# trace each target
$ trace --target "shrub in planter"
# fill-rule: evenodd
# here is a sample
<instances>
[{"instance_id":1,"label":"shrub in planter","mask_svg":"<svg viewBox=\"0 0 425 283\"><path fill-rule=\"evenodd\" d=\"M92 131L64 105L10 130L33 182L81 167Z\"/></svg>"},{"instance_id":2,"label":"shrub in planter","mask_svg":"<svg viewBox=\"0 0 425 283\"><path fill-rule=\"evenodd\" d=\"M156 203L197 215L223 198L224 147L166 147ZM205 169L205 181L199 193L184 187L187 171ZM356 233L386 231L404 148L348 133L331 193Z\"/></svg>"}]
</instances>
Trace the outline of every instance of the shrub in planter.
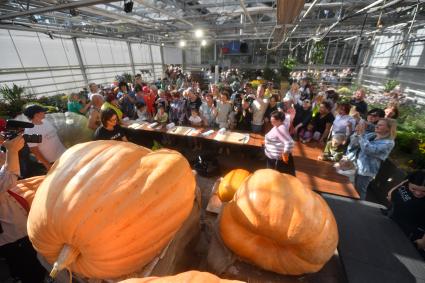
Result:
<instances>
[{"instance_id":1,"label":"shrub in planter","mask_svg":"<svg viewBox=\"0 0 425 283\"><path fill-rule=\"evenodd\" d=\"M388 80L384 85L384 90L385 92L389 92L393 90L393 89L399 85L399 82L396 80Z\"/></svg>"}]
</instances>

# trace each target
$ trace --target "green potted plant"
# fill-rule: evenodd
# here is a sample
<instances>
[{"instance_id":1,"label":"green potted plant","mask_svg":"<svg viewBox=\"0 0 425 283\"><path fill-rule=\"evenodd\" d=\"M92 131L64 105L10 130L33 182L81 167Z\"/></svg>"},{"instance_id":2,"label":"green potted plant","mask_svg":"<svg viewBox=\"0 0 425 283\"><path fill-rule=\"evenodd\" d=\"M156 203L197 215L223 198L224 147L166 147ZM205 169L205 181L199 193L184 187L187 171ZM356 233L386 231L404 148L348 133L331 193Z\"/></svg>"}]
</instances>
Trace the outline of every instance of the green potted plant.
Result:
<instances>
[{"instance_id":1,"label":"green potted plant","mask_svg":"<svg viewBox=\"0 0 425 283\"><path fill-rule=\"evenodd\" d=\"M25 87L23 87L13 84L13 86L11 87L4 85L0 87L0 93L2 96L3 102L0 106L0 116L8 117L13 118L22 113L23 107L29 100L33 99L33 95L29 94L25 94Z\"/></svg>"},{"instance_id":2,"label":"green potted plant","mask_svg":"<svg viewBox=\"0 0 425 283\"><path fill-rule=\"evenodd\" d=\"M280 73L281 75L281 80L280 84L281 86L281 90L285 93L288 88L289 90L289 78L290 74L293 70L297 63L295 59L291 57L289 57L287 58L282 60L281 63Z\"/></svg>"},{"instance_id":3,"label":"green potted plant","mask_svg":"<svg viewBox=\"0 0 425 283\"><path fill-rule=\"evenodd\" d=\"M391 80L391 79L387 81L384 85L384 91L385 93L389 93L396 88L399 84L400 83L396 80Z\"/></svg>"}]
</instances>

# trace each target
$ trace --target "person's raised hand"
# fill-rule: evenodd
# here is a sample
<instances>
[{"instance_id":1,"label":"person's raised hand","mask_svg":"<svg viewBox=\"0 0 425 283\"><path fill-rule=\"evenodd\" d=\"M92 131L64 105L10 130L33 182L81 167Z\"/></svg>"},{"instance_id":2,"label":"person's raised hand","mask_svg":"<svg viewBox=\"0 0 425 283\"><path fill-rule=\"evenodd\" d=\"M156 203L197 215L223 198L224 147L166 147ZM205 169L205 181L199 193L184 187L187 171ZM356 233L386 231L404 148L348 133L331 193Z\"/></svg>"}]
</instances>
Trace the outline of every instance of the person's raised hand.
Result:
<instances>
[{"instance_id":1,"label":"person's raised hand","mask_svg":"<svg viewBox=\"0 0 425 283\"><path fill-rule=\"evenodd\" d=\"M24 144L24 139L22 135L18 135L18 136L10 140L6 140L3 144L7 151L13 152L17 152L21 150L23 148Z\"/></svg>"},{"instance_id":2,"label":"person's raised hand","mask_svg":"<svg viewBox=\"0 0 425 283\"><path fill-rule=\"evenodd\" d=\"M360 121L356 127L356 133L360 135L362 135L365 131L366 127L366 123L361 122Z\"/></svg>"}]
</instances>

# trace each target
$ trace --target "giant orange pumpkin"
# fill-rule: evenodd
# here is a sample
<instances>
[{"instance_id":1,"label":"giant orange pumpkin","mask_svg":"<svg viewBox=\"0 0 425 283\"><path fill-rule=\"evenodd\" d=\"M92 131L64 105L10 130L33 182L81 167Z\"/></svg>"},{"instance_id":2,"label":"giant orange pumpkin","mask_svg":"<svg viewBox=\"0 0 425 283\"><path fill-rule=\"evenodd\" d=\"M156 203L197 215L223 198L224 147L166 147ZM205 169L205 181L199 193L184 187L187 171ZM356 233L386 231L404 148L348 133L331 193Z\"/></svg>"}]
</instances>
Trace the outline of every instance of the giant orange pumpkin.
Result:
<instances>
[{"instance_id":1,"label":"giant orange pumpkin","mask_svg":"<svg viewBox=\"0 0 425 283\"><path fill-rule=\"evenodd\" d=\"M16 186L12 189L11 190L22 197L28 202L29 206L31 206L33 200L36 192L38 188L44 179L45 179L45 175L42 175L20 180L18 181Z\"/></svg>"},{"instance_id":2,"label":"giant orange pumpkin","mask_svg":"<svg viewBox=\"0 0 425 283\"><path fill-rule=\"evenodd\" d=\"M154 258L170 241L190 213L195 196L195 180L188 162L182 155L175 151L167 150L152 151L131 143L112 141L96 141L77 145L67 150L51 169L38 190L33 202L27 225L29 238L37 251L46 258L49 263L54 264L52 275L63 268L67 268L76 273L91 278L114 278L125 275L140 269Z\"/></svg>"},{"instance_id":3,"label":"giant orange pumpkin","mask_svg":"<svg viewBox=\"0 0 425 283\"><path fill-rule=\"evenodd\" d=\"M234 283L241 282L243 281L230 280L222 279L214 275L207 272L192 271L188 271L174 276L160 277L152 277L132 279L124 280L119 283L215 283L236 282Z\"/></svg>"},{"instance_id":4,"label":"giant orange pumpkin","mask_svg":"<svg viewBox=\"0 0 425 283\"><path fill-rule=\"evenodd\" d=\"M262 169L257 171L245 180L236 193L232 201L225 205L220 222L220 232L225 245L243 259L265 269L284 274L296 275L315 272L321 269L326 262L332 257L338 242L338 235L336 223L333 215L327 204L319 195L304 187L302 183L295 177L269 169Z\"/></svg>"},{"instance_id":5,"label":"giant orange pumpkin","mask_svg":"<svg viewBox=\"0 0 425 283\"><path fill-rule=\"evenodd\" d=\"M221 201L222 201L226 202L231 200L237 190L243 182L250 174L250 172L246 170L242 169L235 169L228 172L225 176L221 181L218 190L218 195Z\"/></svg>"}]
</instances>

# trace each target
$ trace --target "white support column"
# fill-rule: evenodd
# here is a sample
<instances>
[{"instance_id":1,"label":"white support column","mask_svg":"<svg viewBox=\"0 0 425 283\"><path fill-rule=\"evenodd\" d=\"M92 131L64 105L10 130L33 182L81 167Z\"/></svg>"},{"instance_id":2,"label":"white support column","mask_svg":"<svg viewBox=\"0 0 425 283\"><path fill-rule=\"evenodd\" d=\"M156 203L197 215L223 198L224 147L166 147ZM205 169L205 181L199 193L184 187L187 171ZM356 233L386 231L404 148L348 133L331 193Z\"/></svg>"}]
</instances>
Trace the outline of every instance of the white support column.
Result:
<instances>
[{"instance_id":1,"label":"white support column","mask_svg":"<svg viewBox=\"0 0 425 283\"><path fill-rule=\"evenodd\" d=\"M74 37L72 37L72 40L75 51L78 61L81 71L82 75L86 85L88 85L88 78L86 73L85 66L84 66L82 58L81 53L78 46L77 39Z\"/></svg>"},{"instance_id":2,"label":"white support column","mask_svg":"<svg viewBox=\"0 0 425 283\"><path fill-rule=\"evenodd\" d=\"M161 78L164 78L165 71L164 56L164 49L162 45L160 47L161 61L162 71Z\"/></svg>"},{"instance_id":3,"label":"white support column","mask_svg":"<svg viewBox=\"0 0 425 283\"><path fill-rule=\"evenodd\" d=\"M153 59L152 48L151 44L148 44L149 48L150 59L151 63L152 72L153 80L155 80L155 69Z\"/></svg>"},{"instance_id":4,"label":"white support column","mask_svg":"<svg viewBox=\"0 0 425 283\"><path fill-rule=\"evenodd\" d=\"M185 72L186 70L185 71L186 67L186 55L185 48L182 48L182 71Z\"/></svg>"},{"instance_id":5,"label":"white support column","mask_svg":"<svg viewBox=\"0 0 425 283\"><path fill-rule=\"evenodd\" d=\"M329 39L326 50L325 54L324 63L326 66L326 63L329 52L330 43L331 39L329 37Z\"/></svg>"},{"instance_id":6,"label":"white support column","mask_svg":"<svg viewBox=\"0 0 425 283\"><path fill-rule=\"evenodd\" d=\"M217 64L217 44L215 40L214 45L214 64Z\"/></svg>"},{"instance_id":7,"label":"white support column","mask_svg":"<svg viewBox=\"0 0 425 283\"><path fill-rule=\"evenodd\" d=\"M332 60L331 65L335 65L334 64L338 50L339 38L336 42L335 51L333 55L333 56Z\"/></svg>"},{"instance_id":8,"label":"white support column","mask_svg":"<svg viewBox=\"0 0 425 283\"><path fill-rule=\"evenodd\" d=\"M127 41L127 45L129 53L130 58L130 62L132 70L133 77L134 76L136 75L135 66L134 62L132 49L131 47L131 43Z\"/></svg>"},{"instance_id":9,"label":"white support column","mask_svg":"<svg viewBox=\"0 0 425 283\"><path fill-rule=\"evenodd\" d=\"M216 85L219 81L219 66L217 65L215 65L214 81L214 82Z\"/></svg>"},{"instance_id":10,"label":"white support column","mask_svg":"<svg viewBox=\"0 0 425 283\"><path fill-rule=\"evenodd\" d=\"M339 61L339 65L342 65L344 56L345 54L346 48L346 44L344 41L343 49L340 60Z\"/></svg>"}]
</instances>

